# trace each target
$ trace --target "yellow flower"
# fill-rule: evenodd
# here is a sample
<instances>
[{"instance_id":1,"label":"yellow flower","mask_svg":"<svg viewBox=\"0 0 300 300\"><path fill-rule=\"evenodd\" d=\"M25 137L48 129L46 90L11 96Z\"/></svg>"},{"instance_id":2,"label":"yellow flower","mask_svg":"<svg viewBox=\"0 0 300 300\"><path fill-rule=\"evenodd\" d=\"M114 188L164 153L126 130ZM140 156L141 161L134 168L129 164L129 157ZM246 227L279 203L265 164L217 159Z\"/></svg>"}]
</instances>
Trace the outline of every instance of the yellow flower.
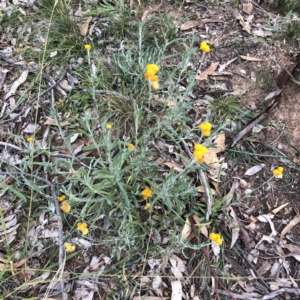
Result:
<instances>
[{"instance_id":1,"label":"yellow flower","mask_svg":"<svg viewBox=\"0 0 300 300\"><path fill-rule=\"evenodd\" d=\"M152 75L153 76L155 76L156 73L152 70L147 70L145 74L144 73L144 78L148 80L151 80Z\"/></svg>"},{"instance_id":2,"label":"yellow flower","mask_svg":"<svg viewBox=\"0 0 300 300\"><path fill-rule=\"evenodd\" d=\"M72 206L68 205L69 204L65 201L63 202L61 207L62 211L66 212L66 213L70 211L71 207Z\"/></svg>"},{"instance_id":3,"label":"yellow flower","mask_svg":"<svg viewBox=\"0 0 300 300\"><path fill-rule=\"evenodd\" d=\"M148 78L153 82L154 81L158 81L159 79L157 75L152 75Z\"/></svg>"},{"instance_id":4,"label":"yellow flower","mask_svg":"<svg viewBox=\"0 0 300 300\"><path fill-rule=\"evenodd\" d=\"M151 206L151 205L152 204L148 203L144 206L144 210L149 210Z\"/></svg>"},{"instance_id":5,"label":"yellow flower","mask_svg":"<svg viewBox=\"0 0 300 300\"><path fill-rule=\"evenodd\" d=\"M58 201L61 202L65 200L67 198L65 197L67 196L63 195L59 197L58 196Z\"/></svg>"},{"instance_id":6,"label":"yellow flower","mask_svg":"<svg viewBox=\"0 0 300 300\"><path fill-rule=\"evenodd\" d=\"M206 137L210 136L211 128L212 127L211 123L207 122L201 124L197 127L204 133L202 134Z\"/></svg>"},{"instance_id":7,"label":"yellow flower","mask_svg":"<svg viewBox=\"0 0 300 300\"><path fill-rule=\"evenodd\" d=\"M87 223L85 222L81 223L78 223L77 225L77 229L81 231L83 235L86 235L88 232Z\"/></svg>"},{"instance_id":8,"label":"yellow flower","mask_svg":"<svg viewBox=\"0 0 300 300\"><path fill-rule=\"evenodd\" d=\"M70 243L65 243L66 252L69 253L74 252L76 248L75 245L74 245Z\"/></svg>"},{"instance_id":9,"label":"yellow flower","mask_svg":"<svg viewBox=\"0 0 300 300\"><path fill-rule=\"evenodd\" d=\"M85 44L84 48L86 49L84 50L90 51L91 47L91 45L89 44Z\"/></svg>"},{"instance_id":10,"label":"yellow flower","mask_svg":"<svg viewBox=\"0 0 300 300\"><path fill-rule=\"evenodd\" d=\"M107 129L111 129L112 127L112 125L108 123L106 126Z\"/></svg>"},{"instance_id":11,"label":"yellow flower","mask_svg":"<svg viewBox=\"0 0 300 300\"><path fill-rule=\"evenodd\" d=\"M203 157L208 151L208 149L204 146L200 144L195 144L194 147L194 156L199 163L204 163L204 159Z\"/></svg>"},{"instance_id":12,"label":"yellow flower","mask_svg":"<svg viewBox=\"0 0 300 300\"><path fill-rule=\"evenodd\" d=\"M159 82L157 81L152 81L152 86L155 90L159 89Z\"/></svg>"},{"instance_id":13,"label":"yellow flower","mask_svg":"<svg viewBox=\"0 0 300 300\"><path fill-rule=\"evenodd\" d=\"M146 67L146 71L144 75L144 78L149 81L151 82L153 88L155 89L159 89L159 78L156 74L160 69L158 65L154 64L148 64Z\"/></svg>"},{"instance_id":14,"label":"yellow flower","mask_svg":"<svg viewBox=\"0 0 300 300\"><path fill-rule=\"evenodd\" d=\"M27 137L27 142L31 142L35 139L33 137L29 137L28 139Z\"/></svg>"},{"instance_id":15,"label":"yellow flower","mask_svg":"<svg viewBox=\"0 0 300 300\"><path fill-rule=\"evenodd\" d=\"M143 190L142 193L143 199L146 200L152 196L152 190L151 190L147 188Z\"/></svg>"},{"instance_id":16,"label":"yellow flower","mask_svg":"<svg viewBox=\"0 0 300 300\"><path fill-rule=\"evenodd\" d=\"M201 50L206 53L210 52L210 46L205 42L201 42L200 46L200 50Z\"/></svg>"},{"instance_id":17,"label":"yellow flower","mask_svg":"<svg viewBox=\"0 0 300 300\"><path fill-rule=\"evenodd\" d=\"M135 148L134 144L129 144L127 149L130 151L131 150L135 150Z\"/></svg>"},{"instance_id":18,"label":"yellow flower","mask_svg":"<svg viewBox=\"0 0 300 300\"><path fill-rule=\"evenodd\" d=\"M277 178L282 178L283 176L283 172L284 168L282 167L278 167L278 168L273 170L273 175Z\"/></svg>"},{"instance_id":19,"label":"yellow flower","mask_svg":"<svg viewBox=\"0 0 300 300\"><path fill-rule=\"evenodd\" d=\"M155 64L148 64L146 67L147 72L149 71L153 71L155 75L160 69L159 66Z\"/></svg>"},{"instance_id":20,"label":"yellow flower","mask_svg":"<svg viewBox=\"0 0 300 300\"><path fill-rule=\"evenodd\" d=\"M212 241L220 245L221 245L223 241L221 235L216 233L211 233L209 237Z\"/></svg>"}]
</instances>

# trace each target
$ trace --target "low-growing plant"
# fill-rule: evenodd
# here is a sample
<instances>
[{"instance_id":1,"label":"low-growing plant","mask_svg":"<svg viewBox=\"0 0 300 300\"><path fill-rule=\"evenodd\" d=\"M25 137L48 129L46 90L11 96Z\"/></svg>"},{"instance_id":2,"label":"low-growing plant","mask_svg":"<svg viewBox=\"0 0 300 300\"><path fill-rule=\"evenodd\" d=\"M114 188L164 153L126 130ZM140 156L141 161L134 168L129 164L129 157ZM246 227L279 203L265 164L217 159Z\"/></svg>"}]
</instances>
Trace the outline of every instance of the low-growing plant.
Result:
<instances>
[{"instance_id":1,"label":"low-growing plant","mask_svg":"<svg viewBox=\"0 0 300 300\"><path fill-rule=\"evenodd\" d=\"M277 5L278 3L278 6L283 13L286 13L290 11L290 10L295 11L296 11L300 12L300 4L298 0L278 0Z\"/></svg>"},{"instance_id":2,"label":"low-growing plant","mask_svg":"<svg viewBox=\"0 0 300 300\"><path fill-rule=\"evenodd\" d=\"M280 34L279 37L284 40L288 43L294 46L300 45L300 21L292 21L284 25Z\"/></svg>"}]
</instances>

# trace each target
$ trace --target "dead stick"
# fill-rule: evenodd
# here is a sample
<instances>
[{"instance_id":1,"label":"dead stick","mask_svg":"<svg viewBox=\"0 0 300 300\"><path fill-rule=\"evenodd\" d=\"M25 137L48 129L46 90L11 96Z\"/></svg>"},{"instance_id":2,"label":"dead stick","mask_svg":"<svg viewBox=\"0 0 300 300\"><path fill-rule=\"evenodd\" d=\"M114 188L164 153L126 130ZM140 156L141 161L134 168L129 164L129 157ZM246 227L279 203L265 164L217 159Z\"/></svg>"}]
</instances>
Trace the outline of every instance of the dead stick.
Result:
<instances>
[{"instance_id":1,"label":"dead stick","mask_svg":"<svg viewBox=\"0 0 300 300\"><path fill-rule=\"evenodd\" d=\"M190 216L189 219L191 225L191 229L195 237L200 244L200 239L194 225L194 221L192 216ZM216 294L216 298L220 300L220 297L218 291L218 282L217 278L215 278L216 282L215 283ZM211 265L210 264L209 259L208 261L206 256L207 263L209 264L209 267L211 271L211 273L213 273L212 269L213 269ZM204 248L204 247L201 249L204 254L205 254L204 250L203 250Z\"/></svg>"},{"instance_id":2,"label":"dead stick","mask_svg":"<svg viewBox=\"0 0 300 300\"><path fill-rule=\"evenodd\" d=\"M0 59L1 59L17 67L19 67L23 70L27 70L30 72L38 73L40 70L27 67L28 66L22 66L18 65L15 61L9 58L4 55L0 54ZM54 79L49 75L45 73L42 72L42 77L48 81L51 85L54 85L55 83ZM65 91L58 85L57 84L53 87L61 94L64 100L67 96L67 95Z\"/></svg>"},{"instance_id":3,"label":"dead stick","mask_svg":"<svg viewBox=\"0 0 300 300\"><path fill-rule=\"evenodd\" d=\"M201 249L205 256L208 264L210 268L212 274L216 281L216 289L215 287L216 295L217 299L220 299L218 292L218 284L231 296L233 300L237 300L236 299L226 287L220 282L214 269L211 265L210 259L205 247L202 247ZM200 242L200 239L195 229L194 225L194 221L191 215L189 218L189 220L191 224L191 228L194 235L198 242Z\"/></svg>"},{"instance_id":4,"label":"dead stick","mask_svg":"<svg viewBox=\"0 0 300 300\"><path fill-rule=\"evenodd\" d=\"M0 90L1 90L5 81L7 74L7 72L2 72L2 76L0 82Z\"/></svg>"},{"instance_id":5,"label":"dead stick","mask_svg":"<svg viewBox=\"0 0 300 300\"><path fill-rule=\"evenodd\" d=\"M41 177L36 175L19 172L4 172L0 171L1 176L2 175L7 175L11 176L14 175L18 175L27 176L28 178L32 177L38 180L42 181L48 185L49 185L51 191L51 195L54 202L57 217L58 227L58 236L59 256L58 258L59 266L63 266L64 261L63 257L64 257L63 233L63 229L62 218L57 195L56 193L55 186L53 183ZM60 280L60 283L63 296L64 294L64 284L62 280Z\"/></svg>"},{"instance_id":6,"label":"dead stick","mask_svg":"<svg viewBox=\"0 0 300 300\"><path fill-rule=\"evenodd\" d=\"M270 293L271 291L271 290L269 286L259 275L256 269L252 263L251 263L246 254L245 255L243 251L236 243L233 247L237 252L245 261L249 268L250 268L253 270L254 274L257 278L258 282L264 286ZM231 239L231 237L229 233L223 228L224 229L221 229L223 234L229 239ZM282 300L284 299L280 296L278 296L278 299Z\"/></svg>"},{"instance_id":7,"label":"dead stick","mask_svg":"<svg viewBox=\"0 0 300 300\"><path fill-rule=\"evenodd\" d=\"M26 112L27 108L32 105L32 104L42 96L47 93L55 87L57 86L60 81L62 81L66 74L68 69L66 68L59 80L56 82L51 86L40 94L40 95L35 97L31 100L29 102L22 110L13 117L9 119L1 121L0 120L0 124L2 124L9 123L14 121L19 117ZM10 113L12 113L11 111Z\"/></svg>"},{"instance_id":8,"label":"dead stick","mask_svg":"<svg viewBox=\"0 0 300 300\"><path fill-rule=\"evenodd\" d=\"M209 256L205 248L206 247L202 247L201 249L204 253L206 257L206 259L210 267L212 274L214 277L216 281L228 294L233 300L237 300L236 299L228 289L218 280L217 275L214 268L210 266L212 265L211 264Z\"/></svg>"}]
</instances>

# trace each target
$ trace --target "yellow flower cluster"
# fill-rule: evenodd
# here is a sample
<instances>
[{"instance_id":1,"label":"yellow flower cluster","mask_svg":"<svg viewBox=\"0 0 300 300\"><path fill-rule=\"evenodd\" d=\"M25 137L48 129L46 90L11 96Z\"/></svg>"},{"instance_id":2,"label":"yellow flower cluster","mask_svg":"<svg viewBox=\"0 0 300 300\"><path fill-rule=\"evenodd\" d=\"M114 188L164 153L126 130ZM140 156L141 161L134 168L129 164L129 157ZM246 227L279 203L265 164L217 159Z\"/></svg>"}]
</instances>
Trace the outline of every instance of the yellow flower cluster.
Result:
<instances>
[{"instance_id":1,"label":"yellow flower cluster","mask_svg":"<svg viewBox=\"0 0 300 300\"><path fill-rule=\"evenodd\" d=\"M146 71L144 75L144 78L149 81L151 82L153 88L155 89L159 89L159 80L158 75L155 74L160 70L160 69L158 65L154 64L148 64L146 67Z\"/></svg>"},{"instance_id":2,"label":"yellow flower cluster","mask_svg":"<svg viewBox=\"0 0 300 300\"><path fill-rule=\"evenodd\" d=\"M67 196L63 195L59 197L58 196L58 201L61 202L63 202L61 206L61 210L67 213L68 212L70 211L71 207L67 202L68 201L63 201L67 198L65 197Z\"/></svg>"},{"instance_id":3,"label":"yellow flower cluster","mask_svg":"<svg viewBox=\"0 0 300 300\"><path fill-rule=\"evenodd\" d=\"M197 127L204 133L202 134L206 137L209 137L211 133L211 127L212 127L211 123L207 122L201 124Z\"/></svg>"},{"instance_id":4,"label":"yellow flower cluster","mask_svg":"<svg viewBox=\"0 0 300 300\"><path fill-rule=\"evenodd\" d=\"M152 190L151 190L147 188L143 190L142 193L143 199L146 200L152 196Z\"/></svg>"},{"instance_id":5,"label":"yellow flower cluster","mask_svg":"<svg viewBox=\"0 0 300 300\"><path fill-rule=\"evenodd\" d=\"M28 137L27 140L27 142L31 142L35 139L32 137Z\"/></svg>"},{"instance_id":6,"label":"yellow flower cluster","mask_svg":"<svg viewBox=\"0 0 300 300\"><path fill-rule=\"evenodd\" d=\"M74 245L70 243L65 243L66 252L69 253L74 252L76 248L75 245Z\"/></svg>"},{"instance_id":7,"label":"yellow flower cluster","mask_svg":"<svg viewBox=\"0 0 300 300\"><path fill-rule=\"evenodd\" d=\"M83 223L78 223L77 225L77 229L81 231L83 235L86 235L88 232L88 228L86 227L88 227L86 222L81 222Z\"/></svg>"},{"instance_id":8,"label":"yellow flower cluster","mask_svg":"<svg viewBox=\"0 0 300 300\"><path fill-rule=\"evenodd\" d=\"M212 241L220 245L221 245L223 241L221 235L216 233L211 233L209 237Z\"/></svg>"},{"instance_id":9,"label":"yellow flower cluster","mask_svg":"<svg viewBox=\"0 0 300 300\"><path fill-rule=\"evenodd\" d=\"M151 204L147 202L148 198L150 198L152 195L152 190L151 190L147 188L143 190L142 193L143 199L146 200L146 205L144 206L144 210L147 211L150 209L151 205Z\"/></svg>"},{"instance_id":10,"label":"yellow flower cluster","mask_svg":"<svg viewBox=\"0 0 300 300\"><path fill-rule=\"evenodd\" d=\"M284 169L283 167L278 167L278 168L273 170L273 175L277 178L282 178Z\"/></svg>"},{"instance_id":11,"label":"yellow flower cluster","mask_svg":"<svg viewBox=\"0 0 300 300\"><path fill-rule=\"evenodd\" d=\"M61 206L61 210L67 213L70 211L71 207L67 202L68 201L64 201Z\"/></svg>"},{"instance_id":12,"label":"yellow flower cluster","mask_svg":"<svg viewBox=\"0 0 300 300\"><path fill-rule=\"evenodd\" d=\"M108 123L107 125L106 123L106 129L110 130L112 127L112 125Z\"/></svg>"},{"instance_id":13,"label":"yellow flower cluster","mask_svg":"<svg viewBox=\"0 0 300 300\"><path fill-rule=\"evenodd\" d=\"M208 149L204 146L200 144L195 144L194 147L194 156L199 163L204 163L204 157L203 157L208 151Z\"/></svg>"},{"instance_id":14,"label":"yellow flower cluster","mask_svg":"<svg viewBox=\"0 0 300 300\"><path fill-rule=\"evenodd\" d=\"M86 49L84 50L90 51L91 47L91 45L89 44L85 44L84 48Z\"/></svg>"},{"instance_id":15,"label":"yellow flower cluster","mask_svg":"<svg viewBox=\"0 0 300 300\"><path fill-rule=\"evenodd\" d=\"M134 144L129 144L127 149L128 151L135 150L135 148Z\"/></svg>"},{"instance_id":16,"label":"yellow flower cluster","mask_svg":"<svg viewBox=\"0 0 300 300\"><path fill-rule=\"evenodd\" d=\"M58 201L61 202L65 200L67 198L65 197L67 196L63 195L59 197L58 196Z\"/></svg>"},{"instance_id":17,"label":"yellow flower cluster","mask_svg":"<svg viewBox=\"0 0 300 300\"><path fill-rule=\"evenodd\" d=\"M144 206L144 210L148 211L150 209L151 205L152 204L148 203Z\"/></svg>"},{"instance_id":18,"label":"yellow flower cluster","mask_svg":"<svg viewBox=\"0 0 300 300\"><path fill-rule=\"evenodd\" d=\"M200 46L200 50L201 50L206 53L209 53L210 51L210 46L205 42L201 42Z\"/></svg>"}]
</instances>

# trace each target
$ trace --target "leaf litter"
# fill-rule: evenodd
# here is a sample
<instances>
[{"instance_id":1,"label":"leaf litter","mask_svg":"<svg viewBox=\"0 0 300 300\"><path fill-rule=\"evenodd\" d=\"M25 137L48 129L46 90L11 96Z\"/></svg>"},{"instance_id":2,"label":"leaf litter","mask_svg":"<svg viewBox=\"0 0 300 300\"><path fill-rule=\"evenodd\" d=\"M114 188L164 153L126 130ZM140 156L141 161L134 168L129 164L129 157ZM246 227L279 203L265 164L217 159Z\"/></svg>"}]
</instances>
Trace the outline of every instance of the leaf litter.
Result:
<instances>
[{"instance_id":1,"label":"leaf litter","mask_svg":"<svg viewBox=\"0 0 300 300\"><path fill-rule=\"evenodd\" d=\"M285 274L279 274L278 269L276 271L275 267L270 270L270 265L267 260L262 263L260 268L257 269L258 275L264 275L265 273L270 271L274 278L279 280L277 281L269 281L268 284L273 289L277 289L273 294L270 290L264 294L262 287L256 287L259 293L254 294L249 291L254 288L252 283L244 287L249 289L247 291L248 295L242 293L244 298L251 297L259 297L262 299L270 299L271 295L275 296L286 291L286 292L297 293L297 291L289 289L279 289L281 287L296 287L288 272L286 271L287 267L285 267ZM255 212L256 218L256 222L253 223L247 212L240 216L243 221L260 226L259 224L262 220L266 221L271 228L272 231L271 236L266 236L261 233L259 227L253 228L253 233L259 237L263 236L257 246L265 244L264 242L277 243L278 249L286 249L293 255L298 255L298 247L290 244L281 245L276 232L275 227L277 228L278 222L272 221L270 215L259 212L255 210L261 210L261 207L259 206L252 208ZM245 240L249 241L249 235L246 229L239 228L240 222L235 212L235 207L233 206L228 207L231 219L228 227L232 229L231 237L231 249L237 242L240 245L246 244ZM99 292L98 286L90 281L94 280L93 275L89 279L82 278L76 282L76 288L75 299L88 299L93 298L95 293ZM33 228L31 233L35 241L42 239L53 239L57 238L55 227L55 220L46 219L39 225ZM168 263L174 275L180 278L184 275L184 268L185 262L177 256L173 256ZM190 21L182 24L181 30L189 30L195 27L201 27L206 24L213 23L206 26L218 26L219 20L212 21L208 18L209 19L201 19L194 21ZM211 149L220 149L218 150L211 150L207 158L207 164L214 168L218 169L220 165L220 160L217 154L225 151L225 142L224 144L224 148L208 148ZM172 299L182 299L184 287L183 281L171 281ZM255 34L250 25L251 23L247 16L242 16L242 12L235 12L236 19L237 19L244 30L245 31L250 34L251 32ZM259 175L265 171L263 167L257 171L260 168L257 166L252 167L242 174L243 173L237 174L241 177L240 182L245 181L242 177L246 175L247 176ZM17 91L21 84L25 82L26 79L23 72L21 76L15 83L6 95L6 99L13 96ZM280 238L284 239L287 233L293 230L298 224L298 218L296 215L281 232ZM90 249L92 242L82 239L75 238L71 240L78 245L81 244L82 248ZM181 163L172 161L162 163L169 168L176 168L181 171L185 168L179 164ZM99 258L92 257L90 269L97 268L103 265ZM259 62L262 56L248 56L248 54L244 56L239 56L243 59L250 62L252 61ZM7 228L13 228L18 224L12 225L17 220L13 217L7 217L3 220L7 223ZM155 275L156 281L152 280L152 287L158 290L162 282L160 275ZM267 246L265 251L260 249L252 252L255 261L258 262L260 258L259 254L262 252L267 252L270 250ZM246 14L251 15L253 10L250 3L243 5L243 10ZM92 18L88 18L89 22L84 23L85 28L82 28L81 34L85 37L88 33L88 28ZM209 80L214 73L209 67L203 75L205 80ZM42 276L35 278L42 281L46 280L49 276L48 272L46 272L41 275ZM264 100L271 100L279 95L276 91ZM185 229L186 232L181 236L185 237L188 236L187 233L191 234L191 224L189 224L190 228ZM158 260L155 271L160 274L160 269L161 261ZM219 256L220 252L220 247L215 246L214 251L216 256ZM201 227L201 222L195 218L194 219L196 224L201 228L206 228L205 224ZM70 89L65 80L61 86L66 90ZM175 102L168 102L173 100L168 100L167 105L171 107L176 106ZM238 186L232 193L232 195L236 195L240 192ZM152 296L144 296L143 298L150 300L158 297ZM45 125L57 126L58 125L55 120L50 124ZM259 35L265 37L268 35L263 35L263 31L260 29ZM242 137L233 141L237 144ZM237 60L235 59L229 64L225 66L227 67ZM280 212L283 208L273 213L274 215ZM89 273L89 269L85 269L83 273ZM143 16L144 20L147 18L148 13ZM277 278L279 276L285 276L288 278ZM217 179L217 171L215 174L214 178ZM11 105L14 106L13 99L11 101ZM249 129L243 136L251 131ZM243 239L241 236L241 231L243 231ZM139 296L134 298L140 299L142 297ZM283 250L281 257L285 255ZM258 165L260 166L265 165L265 163ZM215 45L218 45L218 41L216 41ZM208 236L207 229L206 231L206 236ZM77 150L79 154L81 149ZM277 217L273 216L272 220ZM11 231L15 234L14 229ZM19 156L19 158L19 164L21 161ZM187 218L186 224L188 224L188 220ZM266 253L262 253L263 255L267 255ZM48 224L50 227L46 228ZM264 295L262 298L259 296ZM234 73L228 73L229 75ZM238 240L240 239L242 243ZM250 54L254 55L255 53Z\"/></svg>"}]
</instances>

